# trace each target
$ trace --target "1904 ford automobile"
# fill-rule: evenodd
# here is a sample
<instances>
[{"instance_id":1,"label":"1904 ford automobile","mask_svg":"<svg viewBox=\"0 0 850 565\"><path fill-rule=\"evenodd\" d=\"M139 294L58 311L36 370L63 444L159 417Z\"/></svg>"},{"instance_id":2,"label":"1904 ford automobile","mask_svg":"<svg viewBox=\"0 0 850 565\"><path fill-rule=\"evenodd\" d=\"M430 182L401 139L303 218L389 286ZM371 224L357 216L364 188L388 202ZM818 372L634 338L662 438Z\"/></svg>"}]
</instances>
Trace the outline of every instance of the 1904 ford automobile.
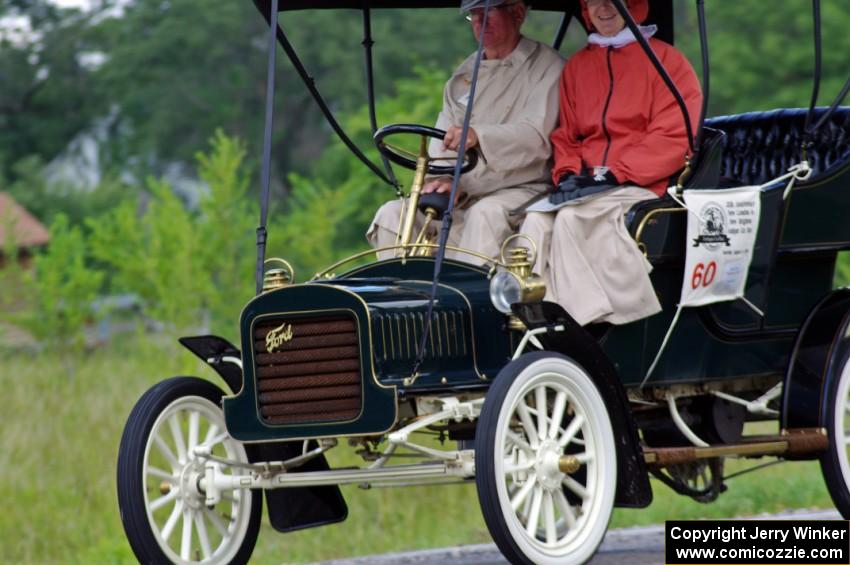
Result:
<instances>
[{"instance_id":1,"label":"1904 ford automobile","mask_svg":"<svg viewBox=\"0 0 850 565\"><path fill-rule=\"evenodd\" d=\"M686 213L670 197L642 203L628 213L627 226L654 266L652 279L665 311L624 327L579 327L560 306L542 301L539 283L531 276L529 251L507 246L501 258L486 258L485 267L443 258L443 246L415 236L409 216L395 257L294 285L290 268L266 270L264 288L241 312L242 351L217 336L182 338L181 343L207 362L224 380L225 391L204 380L184 376L163 381L144 394L131 413L121 442L118 466L118 493L124 529L140 562L246 562L258 536L264 494L272 526L282 532L343 521L348 513L338 484L411 485L474 480L487 526L504 556L516 563L578 563L589 559L601 541L614 506L641 507L651 503L650 473L683 495L710 502L723 490L723 458L770 456L788 460L819 459L835 505L850 518L850 432L845 422L850 404L850 289L831 289L837 253L850 247L850 109L838 107L841 95L831 107L746 114L705 120L679 187L766 185L746 297L761 313L737 301L684 310L661 356L656 354L672 320L683 279ZM441 133L418 126L389 126L375 135L386 159L417 169L410 200L438 221L446 204L418 199L424 173L435 168L425 151L409 153L387 141L395 133L436 136ZM313 3L296 0L254 0L270 25L269 99L273 95L275 42L279 42L303 78L309 78L278 24L277 11L313 7ZM456 1L332 0L321 6L363 10L367 62L370 54L369 8L456 7ZM341 443L354 447L365 461L360 468L330 469L324 454ZM272 106L267 107L263 215L259 235L258 284L262 279ZM580 12L577 0L539 1L533 7L564 13L555 43ZM650 19L660 26L659 37L672 42L672 1L652 1ZM783 199L786 182L771 182L801 160L813 171ZM744 437L745 421L779 421L779 435ZM336 131L346 139L310 80L305 81ZM452 441L442 446L419 439L434 430ZM475 164L474 154L455 164L460 173ZM620 0L614 2L632 29L635 25ZM701 24L704 72L709 57ZM655 357L658 361L648 381L643 382Z\"/></svg>"}]
</instances>

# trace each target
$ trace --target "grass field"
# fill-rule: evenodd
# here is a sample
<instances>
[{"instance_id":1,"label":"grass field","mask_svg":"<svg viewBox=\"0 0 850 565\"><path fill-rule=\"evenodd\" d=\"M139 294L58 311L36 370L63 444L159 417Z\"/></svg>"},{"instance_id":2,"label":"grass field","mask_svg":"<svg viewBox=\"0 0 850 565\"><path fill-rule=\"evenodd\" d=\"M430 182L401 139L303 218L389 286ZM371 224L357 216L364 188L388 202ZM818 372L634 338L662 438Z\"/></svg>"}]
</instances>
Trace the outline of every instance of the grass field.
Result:
<instances>
[{"instance_id":1,"label":"grass field","mask_svg":"<svg viewBox=\"0 0 850 565\"><path fill-rule=\"evenodd\" d=\"M163 345L135 338L86 354L0 352L0 389L3 393L0 433L0 496L6 503L0 517L0 545L5 563L135 563L119 519L115 491L115 465L122 426L133 404L144 390L166 376L185 373L216 378L176 343ZM474 485L363 490L353 487L343 488L350 512L346 523L282 536L264 524L253 561L259 563L303 562L357 555L491 541L479 511ZM654 481L655 502L645 510L616 510L611 527L658 523L668 519L732 517L793 508L828 508L832 506L816 463L786 463L730 480L728 491L715 503L704 505L678 495ZM734 462L733 469L749 465Z\"/></svg>"}]
</instances>

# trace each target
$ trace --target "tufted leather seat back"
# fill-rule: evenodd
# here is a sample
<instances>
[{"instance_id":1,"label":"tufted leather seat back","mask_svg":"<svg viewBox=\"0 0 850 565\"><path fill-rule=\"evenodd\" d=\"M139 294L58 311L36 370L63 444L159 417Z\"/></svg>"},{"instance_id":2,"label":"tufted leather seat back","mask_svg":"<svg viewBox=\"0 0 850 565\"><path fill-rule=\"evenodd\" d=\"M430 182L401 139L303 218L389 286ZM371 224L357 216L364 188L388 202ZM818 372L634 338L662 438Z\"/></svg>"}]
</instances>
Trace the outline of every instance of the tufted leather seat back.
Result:
<instances>
[{"instance_id":1,"label":"tufted leather seat back","mask_svg":"<svg viewBox=\"0 0 850 565\"><path fill-rule=\"evenodd\" d=\"M727 184L754 185L763 184L786 173L787 169L800 161L806 109L782 109L777 110L711 118L706 120L705 125L727 133L722 158L721 175ZM813 147L808 151L809 164L814 168L814 176L823 175L850 158L850 107L840 107L816 134ZM826 108L817 108L813 124L824 114Z\"/></svg>"}]
</instances>

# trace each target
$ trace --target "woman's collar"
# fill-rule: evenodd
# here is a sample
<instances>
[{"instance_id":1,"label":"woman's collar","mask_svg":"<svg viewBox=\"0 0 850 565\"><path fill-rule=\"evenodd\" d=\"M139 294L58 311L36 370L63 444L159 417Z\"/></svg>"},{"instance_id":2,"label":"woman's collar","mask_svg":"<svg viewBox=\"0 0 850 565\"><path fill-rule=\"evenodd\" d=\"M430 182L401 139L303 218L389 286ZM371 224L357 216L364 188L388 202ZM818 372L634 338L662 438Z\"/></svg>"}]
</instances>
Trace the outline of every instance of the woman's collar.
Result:
<instances>
[{"instance_id":1,"label":"woman's collar","mask_svg":"<svg viewBox=\"0 0 850 565\"><path fill-rule=\"evenodd\" d=\"M620 48L635 42L636 38L630 29L627 27L614 36L603 36L597 33L593 33L588 36L588 44L596 45L606 47ZM638 26L644 38L648 39L654 35L658 29L656 25L649 25L647 26Z\"/></svg>"}]
</instances>

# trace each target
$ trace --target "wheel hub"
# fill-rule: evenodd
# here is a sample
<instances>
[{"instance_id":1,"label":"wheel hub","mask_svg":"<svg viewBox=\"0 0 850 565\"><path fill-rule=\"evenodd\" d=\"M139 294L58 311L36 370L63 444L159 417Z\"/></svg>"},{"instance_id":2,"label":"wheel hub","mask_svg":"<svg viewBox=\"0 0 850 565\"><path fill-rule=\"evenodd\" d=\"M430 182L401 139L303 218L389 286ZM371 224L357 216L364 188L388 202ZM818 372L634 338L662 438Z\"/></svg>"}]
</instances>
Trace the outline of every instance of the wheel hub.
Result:
<instances>
[{"instance_id":1,"label":"wheel hub","mask_svg":"<svg viewBox=\"0 0 850 565\"><path fill-rule=\"evenodd\" d=\"M204 476L203 467L196 461L189 461L184 467L181 472L179 481L180 491L180 495L185 505L196 510L202 508L205 500L205 494L199 489L199 480Z\"/></svg>"},{"instance_id":2,"label":"wheel hub","mask_svg":"<svg viewBox=\"0 0 850 565\"><path fill-rule=\"evenodd\" d=\"M535 462L535 468L538 482L548 490L553 491L559 488L564 477L564 473L559 470L559 461L561 457L561 449L557 442L553 440L546 440L541 445L538 451Z\"/></svg>"}]
</instances>

